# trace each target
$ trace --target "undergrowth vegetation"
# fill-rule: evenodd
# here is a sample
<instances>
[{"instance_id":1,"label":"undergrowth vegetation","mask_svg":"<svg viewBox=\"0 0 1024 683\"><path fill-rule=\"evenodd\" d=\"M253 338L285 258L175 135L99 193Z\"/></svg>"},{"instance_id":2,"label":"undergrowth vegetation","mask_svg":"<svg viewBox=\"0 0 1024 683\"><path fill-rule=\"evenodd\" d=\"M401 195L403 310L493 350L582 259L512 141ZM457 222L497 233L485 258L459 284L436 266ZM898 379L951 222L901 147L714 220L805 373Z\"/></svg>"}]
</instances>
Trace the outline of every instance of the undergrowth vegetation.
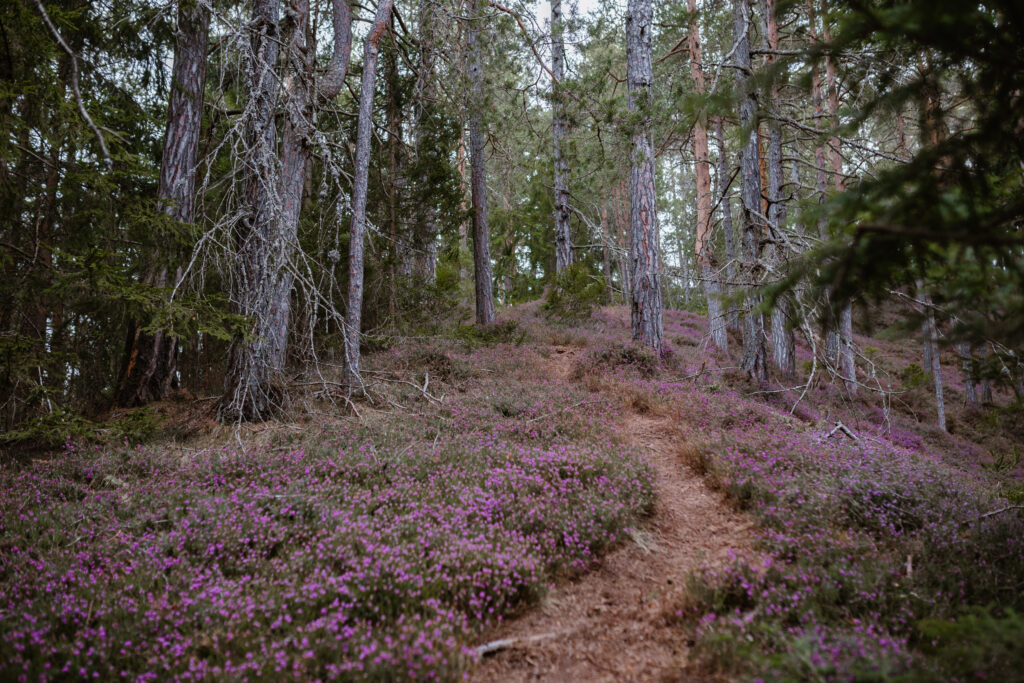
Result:
<instances>
[{"instance_id":1,"label":"undergrowth vegetation","mask_svg":"<svg viewBox=\"0 0 1024 683\"><path fill-rule=\"evenodd\" d=\"M537 376L535 354L505 342L455 353L442 342L382 354L376 367L429 373L449 398L433 402L409 383L391 399L406 410L391 417L365 405L362 420L343 420L323 429L299 431L256 447L185 451L155 447L87 448L69 442L62 453L0 472L0 679L24 677L257 680L303 679L358 680L450 679L458 677L473 660L467 644L485 626L536 601L554 577L586 569L600 552L617 542L649 512L653 496L651 473L636 457L603 438L615 413L586 411L586 394ZM492 333L506 339L514 325Z\"/></svg>"},{"instance_id":2,"label":"undergrowth vegetation","mask_svg":"<svg viewBox=\"0 0 1024 683\"><path fill-rule=\"evenodd\" d=\"M573 324L550 324L548 308L535 304L518 307L499 325L394 346L367 359L372 388L351 413L315 427L276 430L273 438L245 448L99 447L68 443L62 453L0 469L0 677L275 679L453 679L468 671L475 657L467 646L488 626L536 602L552 580L589 568L596 556L629 534L653 508L652 473L639 456L610 440L623 410L675 419L680 458L756 525L756 551L693 574L684 602L668 607L672 624L695 640L692 665L704 673L760 680L1012 680L1022 669L1024 530L1021 457L1013 436L1018 420L1007 405L950 416L987 433L989 447L918 424L913 402L868 395L851 400L822 378L812 388L761 393L733 370L727 357L703 348L704 321L689 312L666 311L666 336L678 351L659 358L628 343L623 309L601 309ZM895 369L894 392L913 392L916 372L891 345L875 355ZM550 376L551 362L561 363L568 381ZM798 362L807 363L810 350L798 345Z\"/></svg>"}]
</instances>

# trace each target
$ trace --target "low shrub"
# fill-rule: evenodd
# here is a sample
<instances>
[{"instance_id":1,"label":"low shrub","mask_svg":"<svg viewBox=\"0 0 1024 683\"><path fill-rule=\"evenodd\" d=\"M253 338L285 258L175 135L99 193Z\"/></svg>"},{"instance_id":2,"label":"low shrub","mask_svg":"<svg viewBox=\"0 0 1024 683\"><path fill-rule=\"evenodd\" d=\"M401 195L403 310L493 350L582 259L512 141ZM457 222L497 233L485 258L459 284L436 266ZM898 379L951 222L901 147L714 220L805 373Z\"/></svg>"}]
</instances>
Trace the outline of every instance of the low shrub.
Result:
<instances>
[{"instance_id":1,"label":"low shrub","mask_svg":"<svg viewBox=\"0 0 1024 683\"><path fill-rule=\"evenodd\" d=\"M554 282L547 290L542 307L549 317L569 322L577 322L591 317L595 308L604 302L606 291L605 282L603 276L593 274L584 263L573 263L554 277Z\"/></svg>"}]
</instances>

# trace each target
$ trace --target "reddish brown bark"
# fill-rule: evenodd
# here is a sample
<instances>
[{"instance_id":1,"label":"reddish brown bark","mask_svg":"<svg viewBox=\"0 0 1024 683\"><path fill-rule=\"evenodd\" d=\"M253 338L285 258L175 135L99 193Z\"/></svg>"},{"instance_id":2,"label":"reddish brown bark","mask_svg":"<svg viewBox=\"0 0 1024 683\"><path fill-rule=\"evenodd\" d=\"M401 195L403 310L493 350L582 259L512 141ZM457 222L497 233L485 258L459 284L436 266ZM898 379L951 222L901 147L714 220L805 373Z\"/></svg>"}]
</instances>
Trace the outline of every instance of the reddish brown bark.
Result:
<instances>
[{"instance_id":1,"label":"reddish brown bark","mask_svg":"<svg viewBox=\"0 0 1024 683\"><path fill-rule=\"evenodd\" d=\"M193 0L182 0L178 10L178 28L165 135L158 187L161 209L171 220L181 223L191 223L194 219L195 178L206 76L209 12L204 5ZM124 407L141 405L163 398L177 383L177 340L166 330L146 331L140 321L130 327L117 395L117 404ZM162 267L148 274L146 280L156 288L168 285L167 269Z\"/></svg>"},{"instance_id":2,"label":"reddish brown bark","mask_svg":"<svg viewBox=\"0 0 1024 683\"><path fill-rule=\"evenodd\" d=\"M628 0L626 17L626 42L628 105L630 111L640 115L631 136L630 210L631 280L631 317L633 338L660 353L663 347L662 296L660 277L660 249L656 205L654 155L651 139L651 117L650 110L653 76L651 51L652 31L652 0Z\"/></svg>"},{"instance_id":3,"label":"reddish brown bark","mask_svg":"<svg viewBox=\"0 0 1024 683\"><path fill-rule=\"evenodd\" d=\"M695 234L695 252L708 308L708 317L712 340L719 349L727 350L728 338L721 296L721 285L712 245L712 205L711 180L706 113L702 107L698 112L694 127L693 147L697 193L697 224ZM695 91L699 96L705 93L705 80L703 71L701 45L696 0L688 0L687 6L692 18L688 35L691 75L694 81Z\"/></svg>"}]
</instances>

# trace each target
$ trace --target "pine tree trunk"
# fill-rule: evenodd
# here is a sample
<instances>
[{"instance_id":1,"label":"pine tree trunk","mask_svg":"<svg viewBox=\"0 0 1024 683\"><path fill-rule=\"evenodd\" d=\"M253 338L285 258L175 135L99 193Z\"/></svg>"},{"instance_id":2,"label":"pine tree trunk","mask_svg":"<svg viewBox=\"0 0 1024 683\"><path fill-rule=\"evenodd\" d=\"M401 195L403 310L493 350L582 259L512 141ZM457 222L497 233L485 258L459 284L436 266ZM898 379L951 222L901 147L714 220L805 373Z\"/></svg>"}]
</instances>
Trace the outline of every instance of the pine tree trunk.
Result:
<instances>
[{"instance_id":1,"label":"pine tree trunk","mask_svg":"<svg viewBox=\"0 0 1024 683\"><path fill-rule=\"evenodd\" d=\"M195 170L197 162L207 66L207 50L210 16L206 6L194 0L182 0L178 9L178 25L165 137L159 177L158 192L162 211L177 223L192 223L194 219ZM145 332L141 323L135 323L130 332L117 395L117 405L125 407L142 405L163 398L176 384L177 340L166 331ZM161 288L168 284L166 268L161 268L147 278L151 284Z\"/></svg>"},{"instance_id":2,"label":"pine tree trunk","mask_svg":"<svg viewBox=\"0 0 1024 683\"><path fill-rule=\"evenodd\" d=\"M601 215L601 221L600 225L602 249L602 271L604 275L605 283L605 298L608 303L612 300L612 282L611 263L609 251L609 247L610 237L608 233L608 201L607 198L602 202Z\"/></svg>"},{"instance_id":3,"label":"pine tree trunk","mask_svg":"<svg viewBox=\"0 0 1024 683\"><path fill-rule=\"evenodd\" d=\"M619 244L619 264L620 280L623 296L623 303L628 303L632 293L631 280L632 256L631 244L628 238L629 228L629 223L625 208L626 200L626 194L624 188L625 180L621 180L617 188L616 199L616 228Z\"/></svg>"},{"instance_id":4,"label":"pine tree trunk","mask_svg":"<svg viewBox=\"0 0 1024 683\"><path fill-rule=\"evenodd\" d=\"M473 213L473 245L476 321L480 325L487 325L494 321L495 312L494 307L492 266L490 259L490 238L488 222L485 152L486 137L483 127L481 110L484 104L484 89L482 61L479 44L480 23L483 19L477 8L479 0L471 0L470 5L471 20L467 35L467 47L469 55L469 110L471 190Z\"/></svg>"},{"instance_id":5,"label":"pine tree trunk","mask_svg":"<svg viewBox=\"0 0 1024 683\"><path fill-rule=\"evenodd\" d=\"M728 283L722 287L722 294L727 295L737 282L736 263L736 254L734 238L734 229L730 199L728 195L729 175L729 169L727 149L725 145L722 117L715 117L715 130L718 154L718 167L716 175L720 186L718 193L722 210L724 239L727 263L725 270ZM734 303L730 303L727 314L728 327L739 331L740 325L738 308Z\"/></svg>"},{"instance_id":6,"label":"pine tree trunk","mask_svg":"<svg viewBox=\"0 0 1024 683\"><path fill-rule=\"evenodd\" d=\"M839 322L839 362L848 392L852 396L857 394L856 372L854 350L853 346L852 315L850 304L846 303L840 311ZM830 121L834 128L839 126L839 86L834 59L826 54L825 59ZM834 187L837 192L845 191L845 179L841 151L841 142L838 136L831 136L830 141L830 153ZM831 35L827 15L823 17L823 34L826 44L831 44Z\"/></svg>"},{"instance_id":7,"label":"pine tree trunk","mask_svg":"<svg viewBox=\"0 0 1024 683\"><path fill-rule=\"evenodd\" d=\"M697 196L697 224L695 238L695 254L708 308L708 316L711 339L717 348L727 351L728 341L725 314L723 310L722 289L712 245L712 202L710 164L706 113L702 108L697 114L694 129L693 147ZM696 95L704 95L705 89L699 26L696 0L688 0L687 7L692 17L688 35L691 75L694 82Z\"/></svg>"},{"instance_id":8,"label":"pine tree trunk","mask_svg":"<svg viewBox=\"0 0 1024 683\"><path fill-rule=\"evenodd\" d=\"M781 271L785 260L779 233L786 219L786 209L783 195L782 132L780 123L774 118L769 121L768 153L766 163L768 209L766 213L773 238L768 249L767 259L777 270ZM792 307L788 298L781 296L775 303L770 315L773 358L776 367L787 377L795 376L795 344L794 333L791 325ZM775 8L775 0L761 0L762 40L767 52L765 60L770 69L776 60L774 53L779 47L779 36ZM770 104L773 113L777 113L782 109L778 83L773 79L769 86Z\"/></svg>"},{"instance_id":9,"label":"pine tree trunk","mask_svg":"<svg viewBox=\"0 0 1024 683\"><path fill-rule=\"evenodd\" d=\"M420 0L420 63L413 95L413 101L417 114L414 139L416 154L422 150L426 136L426 128L429 124L429 106L435 97L436 79L434 64L436 58L434 39L436 23L434 0ZM436 281L437 263L437 209L435 204L428 200L424 206L418 208L414 244L416 248L412 273L417 280L431 284ZM421 190L430 186L429 171L425 166L420 180Z\"/></svg>"},{"instance_id":10,"label":"pine tree trunk","mask_svg":"<svg viewBox=\"0 0 1024 683\"><path fill-rule=\"evenodd\" d=\"M981 391L980 402L984 405L992 405L994 401L993 396L993 383L991 379L983 376L981 383ZM985 373L985 364L988 354L988 344L983 344L979 350L980 363Z\"/></svg>"},{"instance_id":11,"label":"pine tree trunk","mask_svg":"<svg viewBox=\"0 0 1024 683\"><path fill-rule=\"evenodd\" d=\"M967 343L961 343L956 345L956 351L961 357L961 364L963 376L964 390L964 402L966 407L972 409L976 409L980 406L977 389L977 380L973 365L973 355L971 346Z\"/></svg>"},{"instance_id":12,"label":"pine tree trunk","mask_svg":"<svg viewBox=\"0 0 1024 683\"><path fill-rule=\"evenodd\" d=\"M937 424L943 431L947 430L944 400L943 393L943 384L941 372L940 357L938 343L938 332L934 314L929 306L927 319L932 348L932 357L931 370L933 375L936 399L937 415Z\"/></svg>"},{"instance_id":13,"label":"pine tree trunk","mask_svg":"<svg viewBox=\"0 0 1024 683\"><path fill-rule=\"evenodd\" d=\"M352 219L350 231L349 276L348 296L345 321L345 378L350 387L360 384L360 349L364 275L364 241L366 222L367 194L373 120L373 107L376 72L380 43L388 29L394 0L381 0L373 24L364 44L364 55L359 104L356 145L355 167L353 172Z\"/></svg>"},{"instance_id":14,"label":"pine tree trunk","mask_svg":"<svg viewBox=\"0 0 1024 683\"><path fill-rule=\"evenodd\" d=\"M653 74L651 50L652 40L652 0L628 0L626 17L626 43L628 106L630 112L640 112L640 120L631 134L630 239L632 263L631 317L633 338L660 353L663 346L662 295L660 279L660 249L656 207L654 155L651 139L651 101Z\"/></svg>"},{"instance_id":15,"label":"pine tree trunk","mask_svg":"<svg viewBox=\"0 0 1024 683\"><path fill-rule=\"evenodd\" d=\"M568 186L569 168L563 150L563 142L566 132L565 107L561 92L563 75L564 49L561 0L551 0L552 70L554 77L552 85L552 124L554 171L554 201L556 272L560 273L574 261L571 240L569 194Z\"/></svg>"},{"instance_id":16,"label":"pine tree trunk","mask_svg":"<svg viewBox=\"0 0 1024 683\"><path fill-rule=\"evenodd\" d=\"M254 421L265 419L281 407L282 393L278 376L283 369L285 348L282 343L287 331L288 304L277 299L290 247L282 241L278 225L281 217L277 181L280 177L276 154L277 131L274 117L278 84L276 69L279 51L279 0L253 0L250 29L249 117L246 123L246 205L235 232L236 255L231 291L234 312L251 320L248 339L235 340L229 352L225 388L218 415L222 422Z\"/></svg>"},{"instance_id":17,"label":"pine tree trunk","mask_svg":"<svg viewBox=\"0 0 1024 683\"><path fill-rule=\"evenodd\" d=\"M820 129L824 124L824 106L821 90L820 75L816 66L811 67L811 91L815 126ZM823 204L826 198L827 184L825 149L818 141L815 146L816 185L819 204ZM833 368L838 365L840 348L840 337L835 325L828 323L825 327L825 358L828 365ZM813 44L818 41L818 32L816 14L814 4L815 0L808 0L810 35ZM819 235L823 240L827 238L823 221L818 225ZM826 292L825 304L830 306L830 300Z\"/></svg>"},{"instance_id":18,"label":"pine tree trunk","mask_svg":"<svg viewBox=\"0 0 1024 683\"><path fill-rule=\"evenodd\" d=\"M762 233L760 214L762 206L761 200L760 157L757 130L757 102L751 62L749 37L750 27L750 11L748 0L734 0L734 37L736 44L735 60L740 74L742 97L740 101L740 123L748 138L741 154L741 190L743 214L742 244L744 263L744 279L747 286L746 311L743 320L743 350L741 366L749 375L761 383L768 382L767 355L763 317L758 311L759 298L752 289L760 282L761 268L760 264Z\"/></svg>"}]
</instances>

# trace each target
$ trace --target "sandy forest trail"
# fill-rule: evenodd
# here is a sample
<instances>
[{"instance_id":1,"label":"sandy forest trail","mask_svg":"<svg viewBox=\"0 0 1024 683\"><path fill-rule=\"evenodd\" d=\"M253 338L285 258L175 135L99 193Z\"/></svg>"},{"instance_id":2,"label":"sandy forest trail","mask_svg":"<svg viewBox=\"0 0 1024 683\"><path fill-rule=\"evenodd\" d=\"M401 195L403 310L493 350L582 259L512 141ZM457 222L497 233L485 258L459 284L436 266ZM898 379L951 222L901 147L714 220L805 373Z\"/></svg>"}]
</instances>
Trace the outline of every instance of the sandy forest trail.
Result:
<instances>
[{"instance_id":1,"label":"sandy forest trail","mask_svg":"<svg viewBox=\"0 0 1024 683\"><path fill-rule=\"evenodd\" d=\"M515 639L512 643L485 657L472 678L476 681L630 681L707 680L698 674L686 672L689 647L685 631L667 621L680 603L687 573L706 562L715 563L727 559L731 551L741 552L751 547L750 521L728 508L719 494L711 490L680 459L680 432L671 418L626 411L618 427L620 440L645 455L655 470L658 498L653 519L628 543L604 557L599 567L574 581L555 586L541 606L485 634L483 642ZM557 346L547 362L552 377L569 382L576 349Z\"/></svg>"}]
</instances>

